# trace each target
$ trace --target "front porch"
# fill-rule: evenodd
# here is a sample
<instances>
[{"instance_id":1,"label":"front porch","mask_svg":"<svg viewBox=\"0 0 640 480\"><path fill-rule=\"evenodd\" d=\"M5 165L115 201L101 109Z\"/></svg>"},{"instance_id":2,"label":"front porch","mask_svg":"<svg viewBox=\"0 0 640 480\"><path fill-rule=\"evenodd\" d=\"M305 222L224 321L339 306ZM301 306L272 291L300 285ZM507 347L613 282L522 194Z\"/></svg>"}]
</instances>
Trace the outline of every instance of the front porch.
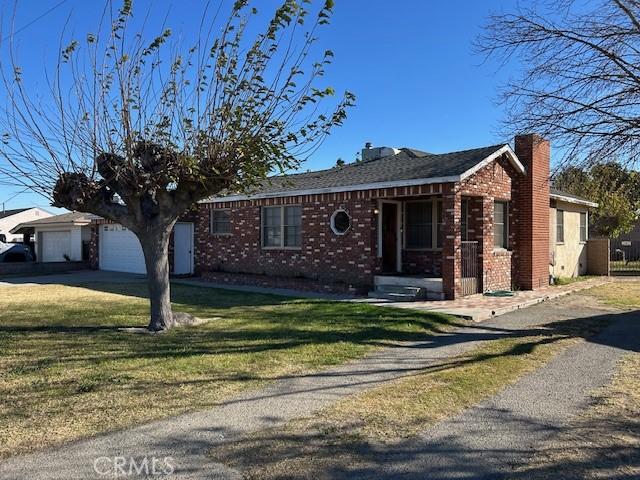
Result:
<instances>
[{"instance_id":1,"label":"front porch","mask_svg":"<svg viewBox=\"0 0 640 480\"><path fill-rule=\"evenodd\" d=\"M466 185L457 184L443 184L436 195L378 200L377 217L377 241L378 270L374 280L375 290L369 294L373 297L399 301L418 300L450 300L492 290L511 289L512 251L512 216L509 210L510 185L495 194L480 190L470 191Z\"/></svg>"}]
</instances>

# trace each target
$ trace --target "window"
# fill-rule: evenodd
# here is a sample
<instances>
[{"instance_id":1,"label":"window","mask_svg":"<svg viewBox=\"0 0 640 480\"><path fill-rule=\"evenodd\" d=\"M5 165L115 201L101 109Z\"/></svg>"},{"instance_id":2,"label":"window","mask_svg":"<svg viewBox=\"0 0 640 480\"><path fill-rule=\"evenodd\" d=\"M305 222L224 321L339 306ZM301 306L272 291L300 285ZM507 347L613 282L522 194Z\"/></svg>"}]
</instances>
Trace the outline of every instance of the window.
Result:
<instances>
[{"instance_id":1,"label":"window","mask_svg":"<svg viewBox=\"0 0 640 480\"><path fill-rule=\"evenodd\" d=\"M348 214L345 210L339 209L334 212L331 218L331 227L333 232L337 235L343 235L349 230L350 226L350 218Z\"/></svg>"},{"instance_id":2,"label":"window","mask_svg":"<svg viewBox=\"0 0 640 480\"><path fill-rule=\"evenodd\" d=\"M556 210L556 243L564 243L564 210Z\"/></svg>"},{"instance_id":3,"label":"window","mask_svg":"<svg viewBox=\"0 0 640 480\"><path fill-rule=\"evenodd\" d=\"M461 205L461 236L462 241L468 241L468 219L469 215L468 208L469 203L468 199L463 199Z\"/></svg>"},{"instance_id":4,"label":"window","mask_svg":"<svg viewBox=\"0 0 640 480\"><path fill-rule=\"evenodd\" d=\"M263 247L280 248L297 248L301 246L302 241L302 223L301 218L302 208L299 206L289 206L279 207L264 207L263 212Z\"/></svg>"},{"instance_id":5,"label":"window","mask_svg":"<svg viewBox=\"0 0 640 480\"><path fill-rule=\"evenodd\" d=\"M405 203L405 247L409 249L422 249L441 248L442 244L442 201L414 201Z\"/></svg>"},{"instance_id":6,"label":"window","mask_svg":"<svg viewBox=\"0 0 640 480\"><path fill-rule=\"evenodd\" d=\"M580 242L586 242L587 240L588 234L588 230L587 213L585 212L580 212Z\"/></svg>"},{"instance_id":7,"label":"window","mask_svg":"<svg viewBox=\"0 0 640 480\"><path fill-rule=\"evenodd\" d=\"M494 247L497 248L508 249L508 202L496 201L494 204Z\"/></svg>"},{"instance_id":8,"label":"window","mask_svg":"<svg viewBox=\"0 0 640 480\"><path fill-rule=\"evenodd\" d=\"M436 244L437 248L442 248L443 243L442 226L442 219L443 215L442 214L443 210L442 201L435 201L436 209L435 207L436 223Z\"/></svg>"},{"instance_id":9,"label":"window","mask_svg":"<svg viewBox=\"0 0 640 480\"><path fill-rule=\"evenodd\" d=\"M226 235L231 233L230 214L230 210L220 210L212 209L210 212L210 233L216 235Z\"/></svg>"}]
</instances>

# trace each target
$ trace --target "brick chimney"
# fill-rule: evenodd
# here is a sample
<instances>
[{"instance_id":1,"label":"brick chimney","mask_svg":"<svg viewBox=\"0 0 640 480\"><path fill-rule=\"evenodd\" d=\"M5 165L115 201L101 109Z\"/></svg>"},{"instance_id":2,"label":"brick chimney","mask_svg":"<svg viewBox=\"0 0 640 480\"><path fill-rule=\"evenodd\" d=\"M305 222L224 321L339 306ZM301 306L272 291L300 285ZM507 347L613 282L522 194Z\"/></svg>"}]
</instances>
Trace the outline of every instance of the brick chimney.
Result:
<instances>
[{"instance_id":1,"label":"brick chimney","mask_svg":"<svg viewBox=\"0 0 640 480\"><path fill-rule=\"evenodd\" d=\"M513 279L516 286L521 289L535 289L549 284L549 237L550 185L550 145L548 141L535 134L515 136L515 152L526 170L526 175L521 176L514 181L512 194L513 204L514 246Z\"/></svg>"}]
</instances>

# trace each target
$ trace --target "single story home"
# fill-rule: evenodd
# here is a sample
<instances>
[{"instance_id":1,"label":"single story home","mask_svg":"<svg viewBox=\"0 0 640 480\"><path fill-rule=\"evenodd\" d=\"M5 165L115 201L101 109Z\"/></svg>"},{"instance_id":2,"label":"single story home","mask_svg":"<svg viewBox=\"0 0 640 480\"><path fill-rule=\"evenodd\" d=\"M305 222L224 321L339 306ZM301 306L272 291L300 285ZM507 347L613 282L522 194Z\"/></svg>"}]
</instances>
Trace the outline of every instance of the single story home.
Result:
<instances>
[{"instance_id":1,"label":"single story home","mask_svg":"<svg viewBox=\"0 0 640 480\"><path fill-rule=\"evenodd\" d=\"M409 148L365 147L360 161L320 171L272 177L252 194L231 194L210 198L200 204L195 227L195 272L219 281L225 273L261 277L283 286L282 279L289 279L293 289L305 279L324 286L336 286L338 290L365 291L375 286L379 293L406 294L413 292L429 298L452 299L475 293L506 289L535 289L549 284L550 275L571 276L587 272L584 250L588 240L587 211L594 203L550 189L550 143L537 135L516 136L514 146L503 144L444 154L434 154Z\"/></svg>"},{"instance_id":2,"label":"single story home","mask_svg":"<svg viewBox=\"0 0 640 480\"><path fill-rule=\"evenodd\" d=\"M94 215L78 212L72 212L20 223L10 231L15 234L34 235L36 259L40 262L59 262L88 260L89 254L89 244L91 237L91 231L90 226L93 219L98 218Z\"/></svg>"},{"instance_id":3,"label":"single story home","mask_svg":"<svg viewBox=\"0 0 640 480\"><path fill-rule=\"evenodd\" d=\"M22 223L53 216L51 213L38 207L30 207L28 208L24 208L5 210L0 211L0 241L5 242L20 242L29 243L29 238L25 239L21 234L12 233L12 230L18 225Z\"/></svg>"},{"instance_id":4,"label":"single story home","mask_svg":"<svg viewBox=\"0 0 640 480\"><path fill-rule=\"evenodd\" d=\"M175 225L170 247L170 263L173 274L198 274L210 280L301 288L310 285L323 290L365 292L375 288L375 294L436 299L451 299L482 292L509 289L534 289L548 285L552 276L573 276L587 272L588 211L595 203L550 189L550 143L536 135L516 136L514 148L503 144L444 154L434 154L408 148L366 147L359 161L320 171L272 177L251 194L227 194L205 200ZM134 234L121 226L102 219L93 219L91 227L90 261L94 268L137 273L146 272L141 247Z\"/></svg>"}]
</instances>

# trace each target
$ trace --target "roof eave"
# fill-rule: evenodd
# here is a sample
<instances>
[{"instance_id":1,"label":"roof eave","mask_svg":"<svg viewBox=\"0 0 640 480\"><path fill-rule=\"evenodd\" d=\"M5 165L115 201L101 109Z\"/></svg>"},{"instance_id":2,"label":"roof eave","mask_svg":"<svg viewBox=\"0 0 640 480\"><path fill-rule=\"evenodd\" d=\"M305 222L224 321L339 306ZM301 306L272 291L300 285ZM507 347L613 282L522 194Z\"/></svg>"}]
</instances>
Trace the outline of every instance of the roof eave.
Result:
<instances>
[{"instance_id":1,"label":"roof eave","mask_svg":"<svg viewBox=\"0 0 640 480\"><path fill-rule=\"evenodd\" d=\"M461 181L471 176L505 154L509 161L518 172L522 174L526 174L526 169L520 161L515 153L508 144L506 144L500 148L465 172L460 175Z\"/></svg>"},{"instance_id":2,"label":"roof eave","mask_svg":"<svg viewBox=\"0 0 640 480\"><path fill-rule=\"evenodd\" d=\"M600 204L593 202L583 199L580 199L559 194L551 193L550 196L551 199L585 206L593 208L597 208Z\"/></svg>"},{"instance_id":3,"label":"roof eave","mask_svg":"<svg viewBox=\"0 0 640 480\"><path fill-rule=\"evenodd\" d=\"M16 225L12 230L11 228L10 233L15 234L19 234L18 230L24 228L29 228L46 227L51 226L59 228L66 227L80 227L92 225L90 219L89 221L85 221L77 222L79 221L63 222L40 222L38 221L26 222Z\"/></svg>"},{"instance_id":4,"label":"roof eave","mask_svg":"<svg viewBox=\"0 0 640 480\"><path fill-rule=\"evenodd\" d=\"M270 198L287 197L316 194L335 193L366 190L400 187L443 183L460 182L460 176L447 176L445 177L437 177L386 182L382 182L334 187L325 187L321 188L273 192L250 195L231 195L223 197L213 197L198 202L203 204L214 203L219 203L243 200L253 200Z\"/></svg>"}]
</instances>

